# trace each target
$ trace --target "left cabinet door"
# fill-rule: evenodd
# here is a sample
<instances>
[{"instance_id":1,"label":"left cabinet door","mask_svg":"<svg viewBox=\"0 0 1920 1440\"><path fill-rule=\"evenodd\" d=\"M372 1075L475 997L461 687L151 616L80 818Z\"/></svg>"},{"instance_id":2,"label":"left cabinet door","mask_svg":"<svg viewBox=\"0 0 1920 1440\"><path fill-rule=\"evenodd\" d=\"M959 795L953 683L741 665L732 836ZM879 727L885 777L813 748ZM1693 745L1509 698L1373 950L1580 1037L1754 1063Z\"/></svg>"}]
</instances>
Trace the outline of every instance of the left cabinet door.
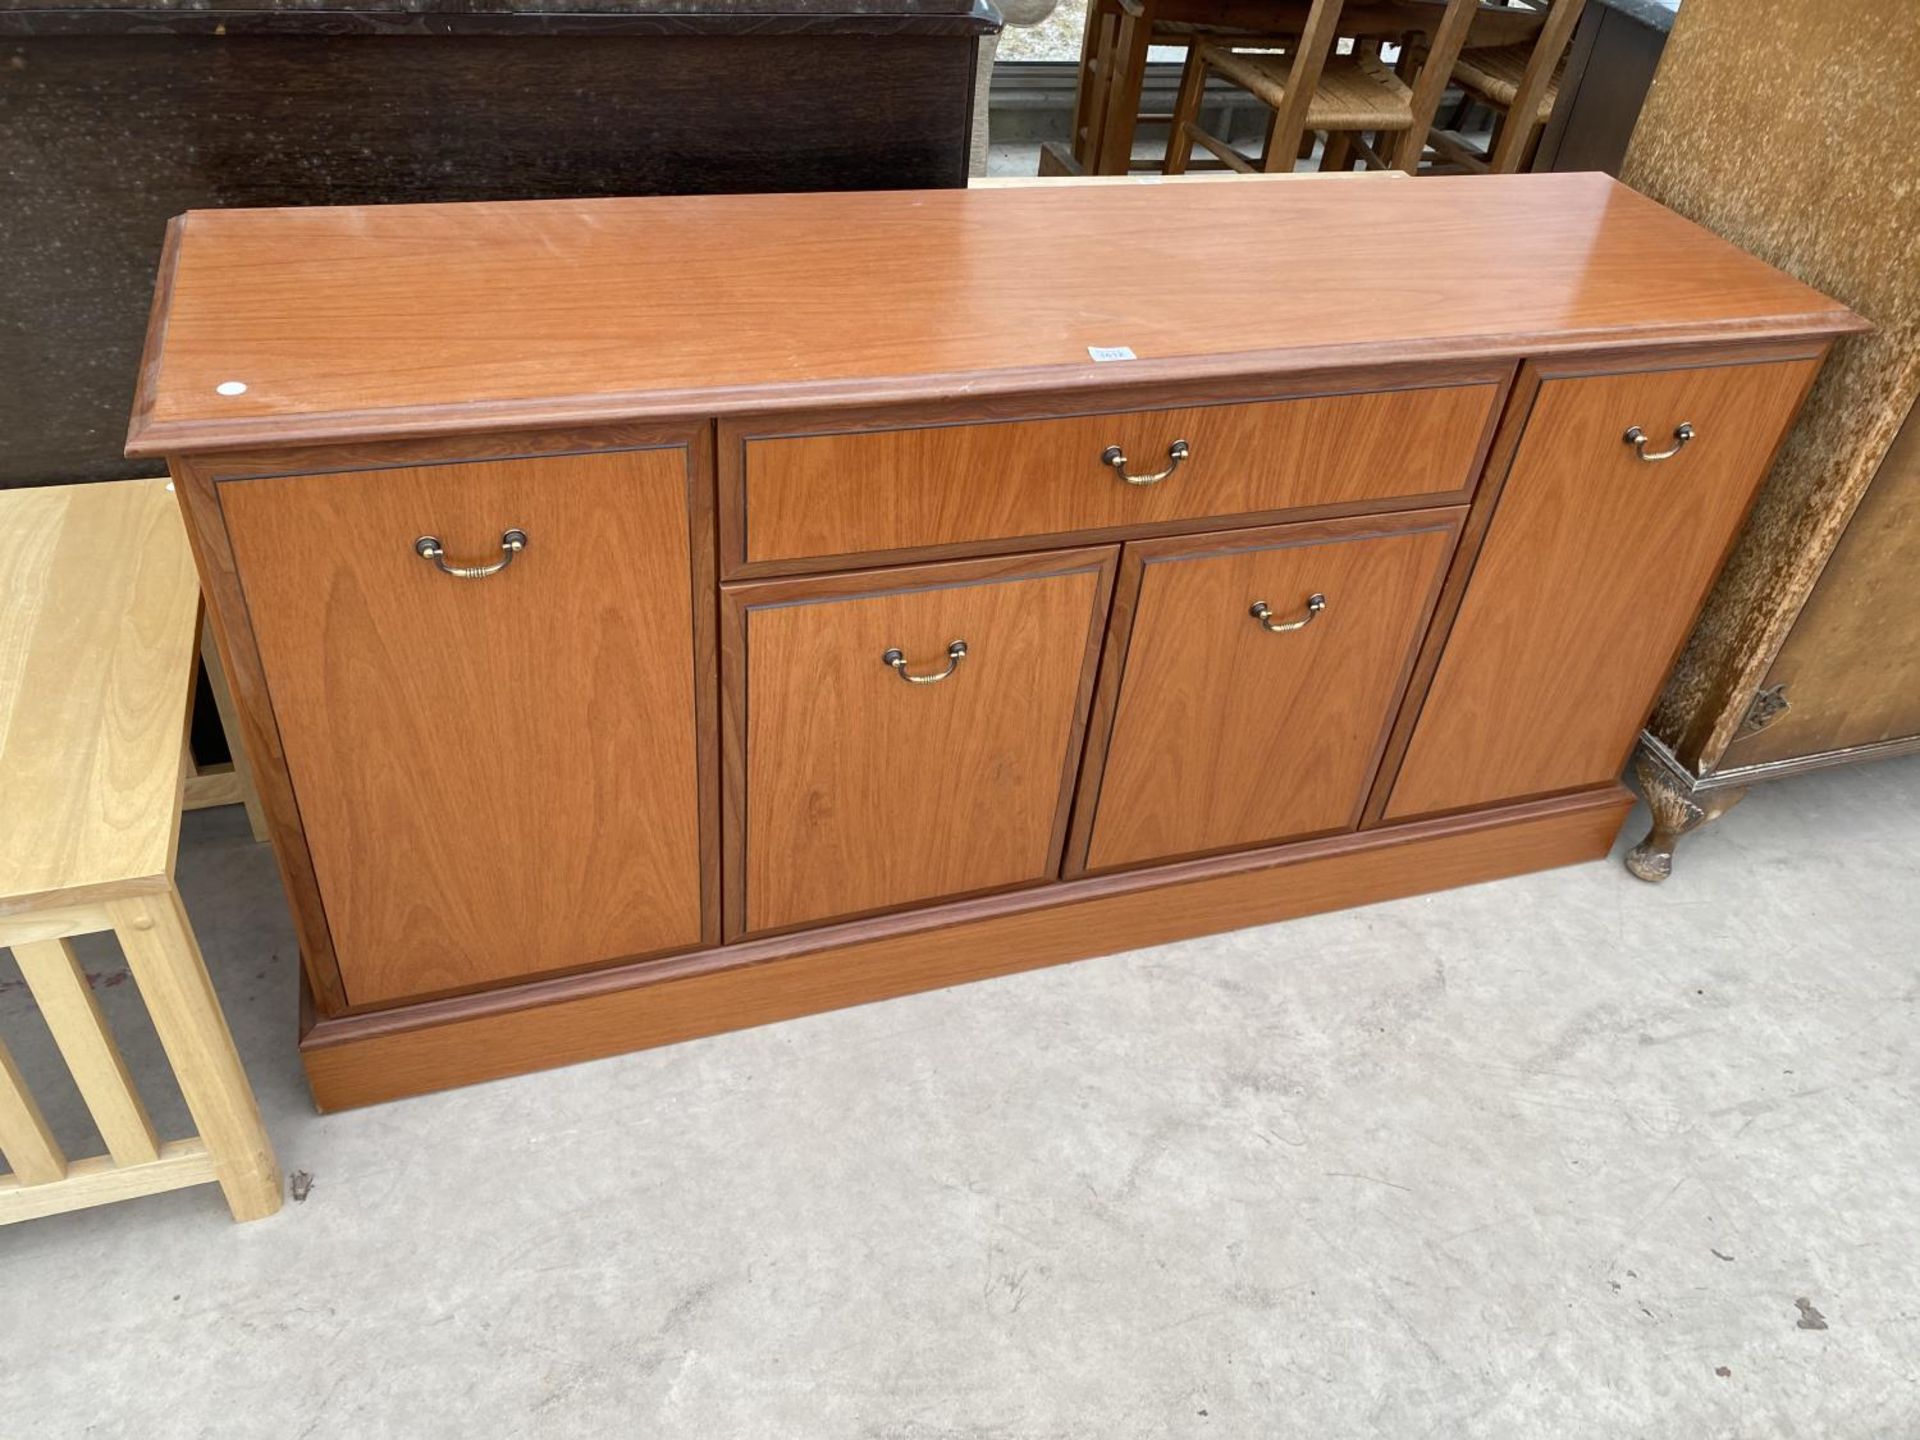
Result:
<instances>
[{"instance_id":1,"label":"left cabinet door","mask_svg":"<svg viewBox=\"0 0 1920 1440\"><path fill-rule=\"evenodd\" d=\"M687 448L673 447L221 481L219 497L348 1001L358 1007L700 945L705 933L699 765Z\"/></svg>"}]
</instances>

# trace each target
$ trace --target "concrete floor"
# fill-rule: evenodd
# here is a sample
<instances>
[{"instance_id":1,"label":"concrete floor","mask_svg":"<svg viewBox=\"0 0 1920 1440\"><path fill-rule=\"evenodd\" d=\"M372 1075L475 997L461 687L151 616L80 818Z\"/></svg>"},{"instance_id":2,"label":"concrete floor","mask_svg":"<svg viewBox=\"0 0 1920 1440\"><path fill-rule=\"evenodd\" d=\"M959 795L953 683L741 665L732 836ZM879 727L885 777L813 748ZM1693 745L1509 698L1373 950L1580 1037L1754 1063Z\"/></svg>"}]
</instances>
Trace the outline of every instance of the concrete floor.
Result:
<instances>
[{"instance_id":1,"label":"concrete floor","mask_svg":"<svg viewBox=\"0 0 1920 1440\"><path fill-rule=\"evenodd\" d=\"M1777 783L1682 849L1675 880L1656 890L1628 878L1617 861L1169 946L325 1119L309 1112L293 1050L294 946L271 860L231 810L188 817L180 877L286 1168L312 1172L311 1197L263 1223L235 1228L209 1188L0 1229L0 1433L10 1436L1098 1437L1179 1436L1913 1436L1920 1430L1920 1115L1914 1009L1920 979L1920 760ZM84 957L141 1073L154 1073L155 1046L115 953L90 942ZM0 963L0 1028L31 1076L53 1072L51 1050L9 959ZM55 1126L76 1152L97 1149L76 1096L42 1085ZM160 1096L157 1119L184 1130L178 1097Z\"/></svg>"}]
</instances>

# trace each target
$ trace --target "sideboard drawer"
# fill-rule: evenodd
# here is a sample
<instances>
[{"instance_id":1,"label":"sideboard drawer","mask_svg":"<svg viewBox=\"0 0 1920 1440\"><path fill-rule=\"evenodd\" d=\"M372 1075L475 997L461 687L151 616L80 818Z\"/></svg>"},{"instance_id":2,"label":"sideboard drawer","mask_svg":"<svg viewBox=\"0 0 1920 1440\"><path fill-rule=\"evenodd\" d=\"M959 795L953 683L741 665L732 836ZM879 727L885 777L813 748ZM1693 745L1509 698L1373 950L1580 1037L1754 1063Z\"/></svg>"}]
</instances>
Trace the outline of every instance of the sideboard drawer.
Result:
<instances>
[{"instance_id":1,"label":"sideboard drawer","mask_svg":"<svg viewBox=\"0 0 1920 1440\"><path fill-rule=\"evenodd\" d=\"M698 945L718 930L704 919L686 448L678 447L223 481L218 492L348 1002L367 1005ZM416 544L437 536L445 565L500 566L486 576L452 576ZM522 551L502 547L508 531L525 535Z\"/></svg>"},{"instance_id":2,"label":"sideboard drawer","mask_svg":"<svg viewBox=\"0 0 1920 1440\"><path fill-rule=\"evenodd\" d=\"M794 433L772 420L722 426L722 450L737 467L738 495L732 497L730 569L747 568L1090 532L1126 531L1223 517L1272 516L1291 510L1392 502L1441 503L1466 499L1501 386L1488 382L1003 422L905 423L895 428Z\"/></svg>"},{"instance_id":3,"label":"sideboard drawer","mask_svg":"<svg viewBox=\"0 0 1920 1440\"><path fill-rule=\"evenodd\" d=\"M1102 687L1118 684L1111 734L1093 805L1086 869L1098 870L1266 844L1355 827L1465 511L1456 508L1365 520L1327 522L1130 544L1117 611L1137 583L1130 634L1116 635Z\"/></svg>"},{"instance_id":4,"label":"sideboard drawer","mask_svg":"<svg viewBox=\"0 0 1920 1440\"><path fill-rule=\"evenodd\" d=\"M1116 552L1106 549L724 587L725 707L729 738L726 928L730 938L1045 880L1056 875Z\"/></svg>"}]
</instances>

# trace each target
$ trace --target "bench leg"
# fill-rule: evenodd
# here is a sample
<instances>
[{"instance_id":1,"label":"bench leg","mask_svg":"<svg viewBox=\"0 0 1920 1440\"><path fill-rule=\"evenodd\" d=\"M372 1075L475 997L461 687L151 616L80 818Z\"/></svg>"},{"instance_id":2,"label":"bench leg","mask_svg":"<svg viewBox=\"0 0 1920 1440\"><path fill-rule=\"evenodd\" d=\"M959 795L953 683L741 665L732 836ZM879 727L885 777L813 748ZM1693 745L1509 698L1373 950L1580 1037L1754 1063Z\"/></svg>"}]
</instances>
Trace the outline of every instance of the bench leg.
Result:
<instances>
[{"instance_id":1,"label":"bench leg","mask_svg":"<svg viewBox=\"0 0 1920 1440\"><path fill-rule=\"evenodd\" d=\"M241 737L238 711L233 701L215 639L203 613L200 631L200 650L240 791L240 795L254 840L263 843L268 837L264 813Z\"/></svg>"},{"instance_id":2,"label":"bench leg","mask_svg":"<svg viewBox=\"0 0 1920 1440\"><path fill-rule=\"evenodd\" d=\"M106 908L198 1131L213 1159L216 1177L236 1221L262 1218L278 1211L282 1199L277 1162L178 892L170 887L166 892L109 901Z\"/></svg>"}]
</instances>

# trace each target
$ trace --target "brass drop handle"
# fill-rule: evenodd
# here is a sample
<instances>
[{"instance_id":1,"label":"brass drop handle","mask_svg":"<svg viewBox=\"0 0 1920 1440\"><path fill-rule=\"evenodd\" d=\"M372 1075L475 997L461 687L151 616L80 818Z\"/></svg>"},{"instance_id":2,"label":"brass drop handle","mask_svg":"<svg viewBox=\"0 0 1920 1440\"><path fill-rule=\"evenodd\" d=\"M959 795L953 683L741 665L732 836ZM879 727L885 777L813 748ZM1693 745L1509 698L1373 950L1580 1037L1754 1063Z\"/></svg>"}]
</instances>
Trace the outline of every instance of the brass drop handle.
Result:
<instances>
[{"instance_id":1,"label":"brass drop handle","mask_svg":"<svg viewBox=\"0 0 1920 1440\"><path fill-rule=\"evenodd\" d=\"M1163 469L1152 474L1136 475L1129 474L1127 470L1127 457L1120 446L1110 446L1102 453L1101 462L1111 468L1128 485L1141 486L1157 483L1171 476L1183 461L1187 460L1192 452L1187 440L1181 439L1173 442L1168 449L1169 464Z\"/></svg>"},{"instance_id":2,"label":"brass drop handle","mask_svg":"<svg viewBox=\"0 0 1920 1440\"><path fill-rule=\"evenodd\" d=\"M423 535L414 542L414 551L442 572L460 579L481 579L504 570L529 543L525 532L517 527L503 531L500 542L501 558L490 564L466 566L447 563L440 539L432 535Z\"/></svg>"},{"instance_id":3,"label":"brass drop handle","mask_svg":"<svg viewBox=\"0 0 1920 1440\"><path fill-rule=\"evenodd\" d=\"M948 665L946 669L936 674L924 675L915 675L908 672L906 658L899 648L890 648L883 653L882 660L905 682L918 685L934 684L951 677L968 653L967 643L962 639L955 639L947 648Z\"/></svg>"},{"instance_id":4,"label":"brass drop handle","mask_svg":"<svg viewBox=\"0 0 1920 1440\"><path fill-rule=\"evenodd\" d=\"M1326 607L1326 595L1317 592L1310 595L1306 602L1306 612L1301 618L1277 624L1272 618L1272 612L1265 601L1256 601L1248 612L1269 633L1280 634L1300 630L1312 622Z\"/></svg>"},{"instance_id":5,"label":"brass drop handle","mask_svg":"<svg viewBox=\"0 0 1920 1440\"><path fill-rule=\"evenodd\" d=\"M1686 444L1694 438L1695 430L1691 422L1684 422L1677 426L1673 433L1676 444L1664 451L1650 452L1646 449L1648 438L1643 429L1637 425L1629 428L1624 434L1623 441L1633 446L1638 457L1643 462L1652 463L1669 459L1679 454Z\"/></svg>"}]
</instances>

